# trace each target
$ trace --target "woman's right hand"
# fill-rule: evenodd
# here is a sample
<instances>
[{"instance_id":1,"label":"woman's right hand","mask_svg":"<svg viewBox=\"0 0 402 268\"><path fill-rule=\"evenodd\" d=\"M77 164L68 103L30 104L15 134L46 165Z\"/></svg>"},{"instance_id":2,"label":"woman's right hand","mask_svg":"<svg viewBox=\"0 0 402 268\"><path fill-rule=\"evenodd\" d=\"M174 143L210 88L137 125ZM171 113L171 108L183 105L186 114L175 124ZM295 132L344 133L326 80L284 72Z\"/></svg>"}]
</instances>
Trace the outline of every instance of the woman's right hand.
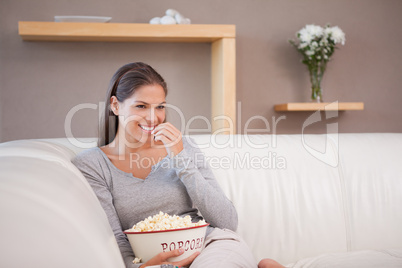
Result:
<instances>
[{"instance_id":1,"label":"woman's right hand","mask_svg":"<svg viewBox=\"0 0 402 268\"><path fill-rule=\"evenodd\" d=\"M186 266L186 267L190 265L193 261L199 254L199 252L196 252L189 257L180 261L176 262L168 262L167 259L179 256L184 253L184 249L180 248L175 250L166 252L162 252L156 255L156 256L149 260L147 262L140 266L140 268L144 268L148 266L158 265L165 264L171 264L179 267Z\"/></svg>"}]
</instances>

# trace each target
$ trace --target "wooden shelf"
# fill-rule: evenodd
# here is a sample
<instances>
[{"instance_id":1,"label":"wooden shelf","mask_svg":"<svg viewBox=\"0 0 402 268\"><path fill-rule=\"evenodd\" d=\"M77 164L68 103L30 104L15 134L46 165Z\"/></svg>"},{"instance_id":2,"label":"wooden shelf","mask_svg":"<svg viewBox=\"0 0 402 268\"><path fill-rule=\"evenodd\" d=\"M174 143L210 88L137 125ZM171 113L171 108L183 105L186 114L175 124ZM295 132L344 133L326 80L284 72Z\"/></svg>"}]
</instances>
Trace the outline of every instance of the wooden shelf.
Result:
<instances>
[{"instance_id":1,"label":"wooden shelf","mask_svg":"<svg viewBox=\"0 0 402 268\"><path fill-rule=\"evenodd\" d=\"M364 103L362 102L343 102L321 103L316 103L310 102L312 103L290 103L278 104L274 106L275 111L315 111L319 110L332 111L359 110L364 110Z\"/></svg>"},{"instance_id":2,"label":"wooden shelf","mask_svg":"<svg viewBox=\"0 0 402 268\"><path fill-rule=\"evenodd\" d=\"M92 23L62 22L43 22L19 21L19 34L24 41L75 41L120 42L206 42L211 43L211 88L212 116L211 120L212 128L212 133L223 134L236 134L236 70L235 25L203 25L199 24L181 25L159 25L124 23Z\"/></svg>"},{"instance_id":3,"label":"wooden shelf","mask_svg":"<svg viewBox=\"0 0 402 268\"><path fill-rule=\"evenodd\" d=\"M144 24L122 23L89 23L67 22L41 22L19 21L19 35L26 41L86 41L119 42L213 42L223 38L235 38L235 25L203 25L199 24L179 25L160 25Z\"/></svg>"}]
</instances>

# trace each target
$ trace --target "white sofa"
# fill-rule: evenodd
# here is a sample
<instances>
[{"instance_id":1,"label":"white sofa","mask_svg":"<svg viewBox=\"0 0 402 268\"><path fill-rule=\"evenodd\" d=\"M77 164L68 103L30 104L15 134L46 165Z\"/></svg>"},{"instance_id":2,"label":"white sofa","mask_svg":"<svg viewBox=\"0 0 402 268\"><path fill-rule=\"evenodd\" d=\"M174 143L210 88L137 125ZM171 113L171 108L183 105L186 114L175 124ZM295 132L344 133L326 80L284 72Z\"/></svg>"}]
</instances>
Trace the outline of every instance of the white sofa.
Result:
<instances>
[{"instance_id":1,"label":"white sofa","mask_svg":"<svg viewBox=\"0 0 402 268\"><path fill-rule=\"evenodd\" d=\"M402 134L380 133L370 134L294 135L214 136L206 135L192 136L206 156L222 188L237 208L239 216L238 232L250 246L257 261L265 257L270 257L289 267L402 267ZM79 139L81 145L62 139L18 140L0 144L0 267L124 267L117 245L104 213L86 180L70 161L81 148L94 146L89 139Z\"/></svg>"}]
</instances>

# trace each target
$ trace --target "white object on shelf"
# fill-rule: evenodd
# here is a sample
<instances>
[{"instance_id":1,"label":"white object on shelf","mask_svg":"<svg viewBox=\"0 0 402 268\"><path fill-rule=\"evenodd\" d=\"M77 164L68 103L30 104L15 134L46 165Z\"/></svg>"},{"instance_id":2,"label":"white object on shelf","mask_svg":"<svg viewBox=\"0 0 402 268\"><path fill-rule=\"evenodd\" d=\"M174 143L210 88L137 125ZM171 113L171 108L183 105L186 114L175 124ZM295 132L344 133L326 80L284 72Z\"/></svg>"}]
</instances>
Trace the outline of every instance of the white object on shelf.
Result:
<instances>
[{"instance_id":1,"label":"white object on shelf","mask_svg":"<svg viewBox=\"0 0 402 268\"><path fill-rule=\"evenodd\" d=\"M151 19L149 23L152 24L161 24L161 18L159 17L155 17Z\"/></svg>"},{"instance_id":2,"label":"white object on shelf","mask_svg":"<svg viewBox=\"0 0 402 268\"><path fill-rule=\"evenodd\" d=\"M163 24L167 25L172 24L191 24L191 20L190 19L185 17L176 10L172 9L167 9L164 16L162 18L158 17L155 17L151 19L149 23L152 24Z\"/></svg>"},{"instance_id":3,"label":"white object on shelf","mask_svg":"<svg viewBox=\"0 0 402 268\"><path fill-rule=\"evenodd\" d=\"M186 18L179 13L175 15L175 19L178 24L191 24L191 20L188 18Z\"/></svg>"},{"instance_id":4,"label":"white object on shelf","mask_svg":"<svg viewBox=\"0 0 402 268\"><path fill-rule=\"evenodd\" d=\"M176 10L174 9L167 9L165 13L167 16L175 17L177 13L178 14L180 13Z\"/></svg>"},{"instance_id":5,"label":"white object on shelf","mask_svg":"<svg viewBox=\"0 0 402 268\"><path fill-rule=\"evenodd\" d=\"M113 18L111 17L92 16L54 16L55 22L104 22L102 23L108 22Z\"/></svg>"},{"instance_id":6,"label":"white object on shelf","mask_svg":"<svg viewBox=\"0 0 402 268\"><path fill-rule=\"evenodd\" d=\"M174 15L174 17L177 23L180 24L181 24L184 19L185 19L184 16L183 16L179 13L178 13Z\"/></svg>"},{"instance_id":7,"label":"white object on shelf","mask_svg":"<svg viewBox=\"0 0 402 268\"><path fill-rule=\"evenodd\" d=\"M163 17L162 17L160 21L161 24L169 25L170 24L176 24L176 20L172 17L167 15Z\"/></svg>"}]
</instances>

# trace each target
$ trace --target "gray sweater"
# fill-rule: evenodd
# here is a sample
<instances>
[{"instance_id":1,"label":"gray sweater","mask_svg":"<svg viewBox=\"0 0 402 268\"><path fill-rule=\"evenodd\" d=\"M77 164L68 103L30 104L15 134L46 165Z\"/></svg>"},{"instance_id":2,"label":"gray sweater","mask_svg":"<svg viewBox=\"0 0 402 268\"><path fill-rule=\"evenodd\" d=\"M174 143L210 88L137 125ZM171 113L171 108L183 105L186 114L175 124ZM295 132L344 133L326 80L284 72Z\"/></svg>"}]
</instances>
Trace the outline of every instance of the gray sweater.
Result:
<instances>
[{"instance_id":1,"label":"gray sweater","mask_svg":"<svg viewBox=\"0 0 402 268\"><path fill-rule=\"evenodd\" d=\"M115 167L101 149L97 147L83 151L76 156L72 161L83 174L93 189L106 213L123 257L126 267L139 267L141 264L133 264L134 255L127 238L123 231L128 229L138 222L161 211L168 214L181 216L190 215L195 222L203 218L209 223L211 227L226 228L233 230L237 229L237 213L231 201L227 199L216 180L201 151L195 145L194 141L187 137L183 137L183 150L173 158L167 156L153 166L151 171L145 180L136 177L131 173L127 173ZM212 230L209 228L208 233Z\"/></svg>"}]
</instances>

